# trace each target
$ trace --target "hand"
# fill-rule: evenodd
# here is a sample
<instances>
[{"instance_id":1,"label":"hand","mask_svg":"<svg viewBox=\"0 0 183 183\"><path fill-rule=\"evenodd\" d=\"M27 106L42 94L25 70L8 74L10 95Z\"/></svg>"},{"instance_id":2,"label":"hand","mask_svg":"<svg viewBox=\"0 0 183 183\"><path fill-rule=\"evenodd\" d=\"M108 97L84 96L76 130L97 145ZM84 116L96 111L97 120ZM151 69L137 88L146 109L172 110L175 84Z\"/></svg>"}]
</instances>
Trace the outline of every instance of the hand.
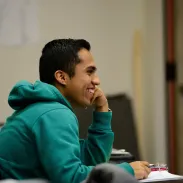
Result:
<instances>
[{"instance_id":1,"label":"hand","mask_svg":"<svg viewBox=\"0 0 183 183\"><path fill-rule=\"evenodd\" d=\"M150 172L151 172L150 168L148 168L149 163L145 161L138 161L134 162L130 163L130 164L134 170L135 176L137 180L138 178L138 180L147 178Z\"/></svg>"},{"instance_id":2,"label":"hand","mask_svg":"<svg viewBox=\"0 0 183 183\"><path fill-rule=\"evenodd\" d=\"M95 110L99 112L108 112L108 103L107 99L104 94L102 90L100 88L96 87L95 90L93 97L91 101L91 104L95 106Z\"/></svg>"}]
</instances>

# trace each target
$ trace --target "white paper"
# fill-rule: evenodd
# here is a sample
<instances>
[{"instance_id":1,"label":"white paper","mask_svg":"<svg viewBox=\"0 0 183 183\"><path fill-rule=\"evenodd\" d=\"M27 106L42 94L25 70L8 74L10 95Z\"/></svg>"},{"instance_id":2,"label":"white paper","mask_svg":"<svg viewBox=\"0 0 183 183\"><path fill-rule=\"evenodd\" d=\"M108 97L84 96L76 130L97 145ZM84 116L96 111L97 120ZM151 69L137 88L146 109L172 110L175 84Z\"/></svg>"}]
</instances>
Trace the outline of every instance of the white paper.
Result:
<instances>
[{"instance_id":1,"label":"white paper","mask_svg":"<svg viewBox=\"0 0 183 183\"><path fill-rule=\"evenodd\" d=\"M161 181L165 180L163 181L168 180L172 180L183 179L183 176L176 175L172 174L167 171L154 171L150 173L147 179L140 180L140 182L154 182L162 180Z\"/></svg>"},{"instance_id":2,"label":"white paper","mask_svg":"<svg viewBox=\"0 0 183 183\"><path fill-rule=\"evenodd\" d=\"M21 45L31 43L38 41L38 24L37 11L36 0L0 0L0 44L3 45Z\"/></svg>"},{"instance_id":3,"label":"white paper","mask_svg":"<svg viewBox=\"0 0 183 183\"><path fill-rule=\"evenodd\" d=\"M127 150L123 149L118 149L120 150L116 149L113 148L112 151L112 153L110 154L115 155L121 155L128 154L130 153L125 151Z\"/></svg>"}]
</instances>

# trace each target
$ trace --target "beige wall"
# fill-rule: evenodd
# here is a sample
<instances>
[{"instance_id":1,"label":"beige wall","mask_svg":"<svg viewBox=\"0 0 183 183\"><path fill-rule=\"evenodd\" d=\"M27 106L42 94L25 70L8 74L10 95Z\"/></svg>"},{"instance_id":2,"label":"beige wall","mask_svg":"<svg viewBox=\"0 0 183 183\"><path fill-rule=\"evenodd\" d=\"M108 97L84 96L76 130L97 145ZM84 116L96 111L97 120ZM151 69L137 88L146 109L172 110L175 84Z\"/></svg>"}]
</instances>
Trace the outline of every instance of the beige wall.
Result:
<instances>
[{"instance_id":1,"label":"beige wall","mask_svg":"<svg viewBox=\"0 0 183 183\"><path fill-rule=\"evenodd\" d=\"M8 93L16 81L23 79L33 81L38 78L38 62L42 47L48 41L55 38L71 37L76 38L84 38L90 41L95 59L99 69L99 75L101 79L103 89L106 94L110 94L122 92L127 92L133 99L134 95L134 83L132 71L133 65L133 42L134 35L137 30L142 34L142 70L143 80L142 84L143 98L142 104L143 108L142 117L143 115L141 135L142 139L142 151L143 157L149 161L166 161L164 127L164 89L163 74L162 31L162 6L160 0L116 0L112 1L108 0L91 0L93 1L80 0L76 1L72 0L38 0L39 19L40 29L40 42L36 44L32 45L12 47L0 47L0 81L1 85L0 106L0 121L4 121L7 115L11 114L11 110L7 104L7 99Z\"/></svg>"},{"instance_id":2,"label":"beige wall","mask_svg":"<svg viewBox=\"0 0 183 183\"><path fill-rule=\"evenodd\" d=\"M183 175L183 163L182 165L183 159L183 155L182 157L183 151L183 145L182 141L183 137L183 122L182 124L183 119L183 115L182 111L183 107L183 97L181 93L180 92L179 87L182 86L183 82L183 74L182 70L183 66L183 54L182 50L183 46L183 14L182 10L183 2L182 0L176 0L175 3L175 28L175 55L177 67L177 76L176 95L176 140L176 148L177 154L176 159L177 167L177 173Z\"/></svg>"},{"instance_id":3,"label":"beige wall","mask_svg":"<svg viewBox=\"0 0 183 183\"><path fill-rule=\"evenodd\" d=\"M150 1L145 1L145 18L146 16L145 25L145 43L144 56L145 54L144 61L144 95L145 100L144 111L144 120L145 118L144 125L145 125L144 129L145 142L146 146L144 152L147 156L151 156L154 162L166 162L166 143L165 132L166 134L165 119L165 83L164 62L163 33L163 14L162 12L163 8L162 1L158 0Z\"/></svg>"}]
</instances>

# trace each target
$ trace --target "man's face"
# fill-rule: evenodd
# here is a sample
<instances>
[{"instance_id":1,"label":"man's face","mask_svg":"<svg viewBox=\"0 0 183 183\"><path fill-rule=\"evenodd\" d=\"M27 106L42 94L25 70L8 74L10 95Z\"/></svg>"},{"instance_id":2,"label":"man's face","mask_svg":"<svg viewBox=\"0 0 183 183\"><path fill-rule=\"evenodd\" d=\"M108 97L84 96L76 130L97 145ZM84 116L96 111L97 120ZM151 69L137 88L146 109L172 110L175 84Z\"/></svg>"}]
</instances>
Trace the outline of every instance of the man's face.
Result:
<instances>
[{"instance_id":1,"label":"man's face","mask_svg":"<svg viewBox=\"0 0 183 183\"><path fill-rule=\"evenodd\" d=\"M84 49L83 49L78 52L79 59L82 61L80 63L76 65L75 69L75 73L74 77L71 78L67 84L66 88L66 98L70 101L72 105L83 106L87 106L91 105L91 102L96 86L100 84L100 82L98 77L96 74L96 66L94 62L93 58L91 54L88 50Z\"/></svg>"}]
</instances>

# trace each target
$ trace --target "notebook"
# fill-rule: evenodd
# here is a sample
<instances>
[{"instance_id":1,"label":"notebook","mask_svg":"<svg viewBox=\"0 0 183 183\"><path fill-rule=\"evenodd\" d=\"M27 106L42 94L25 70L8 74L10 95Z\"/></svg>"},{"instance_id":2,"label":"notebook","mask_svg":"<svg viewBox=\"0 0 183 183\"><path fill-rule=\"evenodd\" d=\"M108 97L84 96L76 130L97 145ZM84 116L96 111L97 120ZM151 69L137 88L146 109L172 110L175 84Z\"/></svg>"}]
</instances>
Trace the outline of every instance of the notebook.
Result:
<instances>
[{"instance_id":1,"label":"notebook","mask_svg":"<svg viewBox=\"0 0 183 183\"><path fill-rule=\"evenodd\" d=\"M183 179L183 176L172 174L167 171L153 171L149 174L148 178L138 181L141 182L152 182L161 181L165 180L163 181L170 180L176 180Z\"/></svg>"}]
</instances>

